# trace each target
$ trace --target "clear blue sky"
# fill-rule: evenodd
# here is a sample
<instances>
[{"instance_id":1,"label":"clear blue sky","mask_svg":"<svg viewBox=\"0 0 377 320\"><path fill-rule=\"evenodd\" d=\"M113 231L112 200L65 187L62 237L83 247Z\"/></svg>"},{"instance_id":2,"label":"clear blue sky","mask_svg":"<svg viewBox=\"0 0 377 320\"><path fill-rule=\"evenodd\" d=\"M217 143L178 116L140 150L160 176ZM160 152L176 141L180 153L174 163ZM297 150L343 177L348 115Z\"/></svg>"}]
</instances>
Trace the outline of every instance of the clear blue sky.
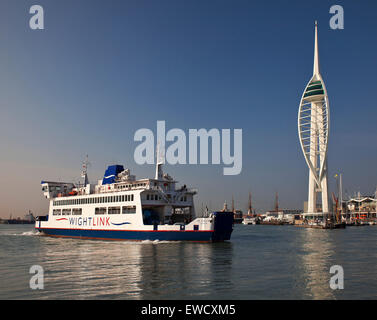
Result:
<instances>
[{"instance_id":1,"label":"clear blue sky","mask_svg":"<svg viewBox=\"0 0 377 320\"><path fill-rule=\"evenodd\" d=\"M93 182L102 177L106 166L113 163L123 164L139 177L154 176L154 166L137 166L132 158L136 144L133 140L134 132L141 127L155 130L157 120L166 120L167 129L180 128L187 132L189 128L243 128L243 170L239 176L223 176L220 165L191 165L167 166L165 170L181 182L198 188L197 211L203 203L219 208L234 195L237 207L246 208L249 189L253 194L255 208L265 210L273 207L275 191L279 192L281 207L300 209L307 196L308 170L299 145L297 130L297 111L302 92L312 74L314 21L318 19L321 72L329 93L331 118L328 168L331 191L336 191L334 174L342 171L345 189L350 195L357 191L372 194L377 186L377 110L376 101L377 77L377 4L376 0L348 1L193 1L166 0L142 1L2 0L0 6L0 177L0 216L23 215L29 207L37 214L45 213L48 206L41 193L40 184L41 179L78 180L82 158L88 153L91 163L89 178ZM45 13L45 30L32 31L29 27L29 7L35 4L43 5ZM329 8L334 4L342 4L345 14L345 30L331 30Z\"/></svg>"}]
</instances>

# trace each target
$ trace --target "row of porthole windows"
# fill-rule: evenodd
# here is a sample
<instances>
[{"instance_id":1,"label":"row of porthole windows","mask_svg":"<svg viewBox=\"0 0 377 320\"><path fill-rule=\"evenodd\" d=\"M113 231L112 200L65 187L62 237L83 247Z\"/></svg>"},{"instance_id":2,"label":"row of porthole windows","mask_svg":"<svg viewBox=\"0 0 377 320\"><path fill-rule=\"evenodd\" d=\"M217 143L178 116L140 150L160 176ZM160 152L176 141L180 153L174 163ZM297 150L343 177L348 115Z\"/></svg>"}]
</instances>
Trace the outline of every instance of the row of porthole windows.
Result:
<instances>
[{"instance_id":1,"label":"row of porthole windows","mask_svg":"<svg viewBox=\"0 0 377 320\"><path fill-rule=\"evenodd\" d=\"M102 215L107 213L110 214L120 214L121 212L121 207L122 209L122 214L132 214L136 213L136 206L124 206L122 207L119 206L115 207L103 207L95 208L95 214L98 215ZM67 215L82 215L82 208L75 208L71 209L55 209L53 210L53 214L54 216Z\"/></svg>"},{"instance_id":2,"label":"row of porthole windows","mask_svg":"<svg viewBox=\"0 0 377 320\"><path fill-rule=\"evenodd\" d=\"M134 201L134 196L135 195L132 194L128 195L120 195L112 196L98 197L94 197L77 199L57 200L53 201L53 206L76 205L89 204L106 203L117 202Z\"/></svg>"}]
</instances>

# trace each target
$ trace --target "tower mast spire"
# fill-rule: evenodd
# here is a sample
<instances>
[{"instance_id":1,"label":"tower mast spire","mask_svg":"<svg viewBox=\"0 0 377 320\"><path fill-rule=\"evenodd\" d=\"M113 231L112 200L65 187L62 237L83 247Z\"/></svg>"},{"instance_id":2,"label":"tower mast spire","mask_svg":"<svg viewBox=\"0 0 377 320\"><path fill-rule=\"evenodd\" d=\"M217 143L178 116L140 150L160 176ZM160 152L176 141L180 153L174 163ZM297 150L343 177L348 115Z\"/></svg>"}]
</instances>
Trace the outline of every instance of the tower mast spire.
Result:
<instances>
[{"instance_id":1,"label":"tower mast spire","mask_svg":"<svg viewBox=\"0 0 377 320\"><path fill-rule=\"evenodd\" d=\"M314 53L314 57L313 72L313 76L317 75L317 77L320 73L319 61L318 44L318 34L317 25L317 21L315 21L315 36Z\"/></svg>"}]
</instances>

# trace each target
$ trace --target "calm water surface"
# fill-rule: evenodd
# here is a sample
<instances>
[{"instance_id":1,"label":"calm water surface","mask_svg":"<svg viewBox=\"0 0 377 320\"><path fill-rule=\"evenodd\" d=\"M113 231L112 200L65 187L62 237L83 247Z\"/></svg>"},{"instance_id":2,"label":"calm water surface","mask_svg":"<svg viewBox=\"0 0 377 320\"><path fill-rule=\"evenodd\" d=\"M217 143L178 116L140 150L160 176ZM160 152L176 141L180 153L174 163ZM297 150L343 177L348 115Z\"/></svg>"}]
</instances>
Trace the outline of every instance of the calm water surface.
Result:
<instances>
[{"instance_id":1,"label":"calm water surface","mask_svg":"<svg viewBox=\"0 0 377 320\"><path fill-rule=\"evenodd\" d=\"M350 227L343 230L322 230L306 229L289 226L252 226L236 225L230 242L209 244L204 243L132 242L118 242L51 238L36 235L32 225L0 225L0 299L228 299L377 299L377 226ZM41 265L44 270L44 290L30 290L29 283L31 276L28 271L32 265ZM344 269L344 290L333 291L329 286L331 265L341 265Z\"/></svg>"}]
</instances>

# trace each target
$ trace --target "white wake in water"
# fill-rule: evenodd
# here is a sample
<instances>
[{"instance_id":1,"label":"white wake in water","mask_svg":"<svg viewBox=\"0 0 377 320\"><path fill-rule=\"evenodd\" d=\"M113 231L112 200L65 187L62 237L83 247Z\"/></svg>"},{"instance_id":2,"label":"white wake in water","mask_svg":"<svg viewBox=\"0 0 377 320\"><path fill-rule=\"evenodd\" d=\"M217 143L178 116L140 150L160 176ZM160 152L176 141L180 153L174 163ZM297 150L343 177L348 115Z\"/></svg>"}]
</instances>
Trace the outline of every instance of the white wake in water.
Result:
<instances>
[{"instance_id":1,"label":"white wake in water","mask_svg":"<svg viewBox=\"0 0 377 320\"><path fill-rule=\"evenodd\" d=\"M40 232L33 230L31 231L24 232L20 234L12 234L14 235L29 236L39 236L40 234Z\"/></svg>"},{"instance_id":2,"label":"white wake in water","mask_svg":"<svg viewBox=\"0 0 377 320\"><path fill-rule=\"evenodd\" d=\"M159 240L144 240L139 243L144 244L157 244L176 243L181 241L175 241Z\"/></svg>"}]
</instances>

